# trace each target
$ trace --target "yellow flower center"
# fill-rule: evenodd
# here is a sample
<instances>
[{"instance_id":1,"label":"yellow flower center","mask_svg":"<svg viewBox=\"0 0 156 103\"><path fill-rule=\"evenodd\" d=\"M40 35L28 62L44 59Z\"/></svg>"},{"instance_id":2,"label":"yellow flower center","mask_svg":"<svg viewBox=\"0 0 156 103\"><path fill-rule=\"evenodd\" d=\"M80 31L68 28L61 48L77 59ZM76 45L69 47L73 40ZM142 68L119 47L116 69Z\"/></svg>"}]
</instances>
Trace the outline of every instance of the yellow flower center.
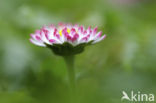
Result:
<instances>
[{"instance_id":1,"label":"yellow flower center","mask_svg":"<svg viewBox=\"0 0 156 103\"><path fill-rule=\"evenodd\" d=\"M67 32L70 33L70 29L67 29Z\"/></svg>"},{"instance_id":2,"label":"yellow flower center","mask_svg":"<svg viewBox=\"0 0 156 103\"><path fill-rule=\"evenodd\" d=\"M59 33L61 37L62 35L62 30L63 29L59 30ZM70 33L70 29L68 28L67 27L67 32Z\"/></svg>"},{"instance_id":3,"label":"yellow flower center","mask_svg":"<svg viewBox=\"0 0 156 103\"><path fill-rule=\"evenodd\" d=\"M62 28L59 32L60 36L62 36Z\"/></svg>"}]
</instances>

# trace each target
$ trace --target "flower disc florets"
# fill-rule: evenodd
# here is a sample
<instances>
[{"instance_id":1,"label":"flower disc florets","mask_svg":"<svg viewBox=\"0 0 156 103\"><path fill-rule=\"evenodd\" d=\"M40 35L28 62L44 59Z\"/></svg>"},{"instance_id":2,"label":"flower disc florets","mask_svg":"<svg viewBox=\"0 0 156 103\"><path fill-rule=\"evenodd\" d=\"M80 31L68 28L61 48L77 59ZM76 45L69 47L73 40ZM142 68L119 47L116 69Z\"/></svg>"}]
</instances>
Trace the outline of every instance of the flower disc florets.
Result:
<instances>
[{"instance_id":1,"label":"flower disc florets","mask_svg":"<svg viewBox=\"0 0 156 103\"><path fill-rule=\"evenodd\" d=\"M101 31L97 32L97 27L93 29L90 28L92 27L88 27L86 30L83 26L76 25L64 24L60 24L56 27L53 25L45 26L40 29L41 30L35 30L37 31L33 34L31 34L31 38L30 41L34 44L39 46L51 48L55 54L64 56L67 55L74 55L82 52L83 51L85 46L87 45L94 44L102 40L107 36L105 35L102 36L102 32Z\"/></svg>"}]
</instances>

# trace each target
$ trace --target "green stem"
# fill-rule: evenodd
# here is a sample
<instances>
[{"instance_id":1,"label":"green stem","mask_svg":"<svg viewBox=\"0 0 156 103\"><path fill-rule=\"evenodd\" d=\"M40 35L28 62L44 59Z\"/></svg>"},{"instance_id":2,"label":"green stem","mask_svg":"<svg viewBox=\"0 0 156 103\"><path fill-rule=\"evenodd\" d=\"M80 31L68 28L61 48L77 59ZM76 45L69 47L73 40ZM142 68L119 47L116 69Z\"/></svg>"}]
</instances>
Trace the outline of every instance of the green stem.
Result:
<instances>
[{"instance_id":1,"label":"green stem","mask_svg":"<svg viewBox=\"0 0 156 103\"><path fill-rule=\"evenodd\" d=\"M75 97L73 97L75 94L75 88L76 84L75 79L75 75L74 62L74 55L69 55L71 56L64 56L65 61L67 66L68 72L68 77L70 85L71 90L71 94L73 98Z\"/></svg>"}]
</instances>

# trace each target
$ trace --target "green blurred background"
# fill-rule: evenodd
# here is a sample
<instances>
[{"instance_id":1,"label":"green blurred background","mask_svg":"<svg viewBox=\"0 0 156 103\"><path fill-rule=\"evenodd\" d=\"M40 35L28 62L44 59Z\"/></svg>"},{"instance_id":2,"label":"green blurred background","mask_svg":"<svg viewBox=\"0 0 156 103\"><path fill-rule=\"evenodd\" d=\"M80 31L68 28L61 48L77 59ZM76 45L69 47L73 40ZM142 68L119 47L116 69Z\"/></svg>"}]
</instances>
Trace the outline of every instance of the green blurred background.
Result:
<instances>
[{"instance_id":1,"label":"green blurred background","mask_svg":"<svg viewBox=\"0 0 156 103\"><path fill-rule=\"evenodd\" d=\"M40 28L41 26L51 24L51 23L56 24L59 22L76 23L82 24L86 26L90 25L94 26L98 26L100 30L107 34L107 38L103 41L95 45L87 47L85 51L81 54L76 56L76 66L77 88L78 91L77 96L77 103L121 103L122 92L123 90L129 92L133 90L137 92L138 91L149 94L150 93L156 94L156 0L75 0L4 0L0 0L0 103L69 103L69 91L66 67L62 58L54 55L50 50L33 45L29 41L29 34Z\"/></svg>"}]
</instances>

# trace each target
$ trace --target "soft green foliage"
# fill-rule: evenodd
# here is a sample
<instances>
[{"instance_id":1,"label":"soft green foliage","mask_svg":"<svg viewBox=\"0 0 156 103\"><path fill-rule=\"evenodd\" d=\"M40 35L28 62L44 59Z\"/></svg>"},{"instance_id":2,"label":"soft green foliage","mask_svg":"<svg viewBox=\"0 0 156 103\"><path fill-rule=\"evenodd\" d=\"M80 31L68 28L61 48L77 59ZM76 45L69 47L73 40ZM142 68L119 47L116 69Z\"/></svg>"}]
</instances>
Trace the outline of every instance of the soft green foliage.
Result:
<instances>
[{"instance_id":1,"label":"soft green foliage","mask_svg":"<svg viewBox=\"0 0 156 103\"><path fill-rule=\"evenodd\" d=\"M129 91L134 90L138 90L145 93L152 93L156 94L156 20L156 4L155 0L132 0L136 2L119 4L112 1L114 0L1 0L0 3L0 103L69 103L69 92L66 67L63 58L55 55L48 49L35 46L29 42L30 34L43 25L52 23L56 24L61 21L62 22L80 23L86 25L98 26L103 32L107 34L107 38L101 42L91 46L87 46L84 52L76 56L75 67L76 67L77 89L78 92L77 97L77 103L121 103L122 90Z\"/></svg>"}]
</instances>

